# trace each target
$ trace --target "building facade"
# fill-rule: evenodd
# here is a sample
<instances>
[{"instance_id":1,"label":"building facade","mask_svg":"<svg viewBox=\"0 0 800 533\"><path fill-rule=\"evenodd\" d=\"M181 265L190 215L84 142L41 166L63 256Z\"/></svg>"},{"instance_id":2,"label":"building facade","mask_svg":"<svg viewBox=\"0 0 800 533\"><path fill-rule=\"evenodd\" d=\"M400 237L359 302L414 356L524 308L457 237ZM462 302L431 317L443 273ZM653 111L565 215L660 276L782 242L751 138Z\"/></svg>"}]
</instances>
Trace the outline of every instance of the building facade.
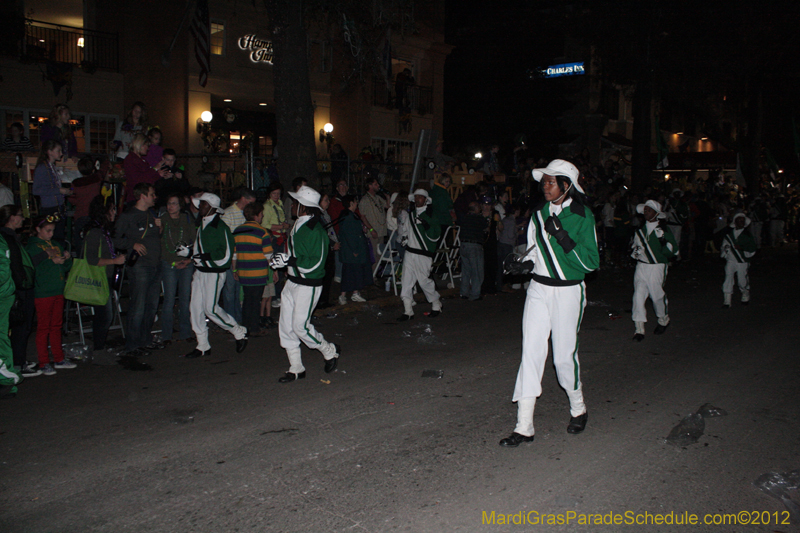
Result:
<instances>
[{"instance_id":1,"label":"building facade","mask_svg":"<svg viewBox=\"0 0 800 533\"><path fill-rule=\"evenodd\" d=\"M114 131L135 101L145 103L150 124L163 130L163 146L188 155L213 150L198 130L223 132L228 137L214 148L235 154L252 140L255 154L268 158L280 140L276 137L269 18L262 3L208 0L211 42L210 69L206 86L199 85L200 66L195 56L195 41L190 30L197 2L163 2L144 0L133 3L68 0L56 3L42 0L13 0L3 5L1 12L16 30L5 36L0 53L0 118L5 126L21 121L34 144L38 141L38 128L56 103L66 103L72 110L72 124L82 153L111 154ZM367 145L384 156L392 150L397 162L409 162L420 129L442 129L444 62L451 48L443 40L444 1L435 1L414 10L414 23L389 35L380 45L387 61L381 75L368 69L345 87L342 81L352 74L352 57L366 51L353 49L354 39L345 40L345 34L358 30L323 14L309 24L308 57L315 132L332 123L334 138L352 158ZM402 107L397 101L398 74L409 69L414 84L406 82ZM316 136L318 157L327 158L330 138ZM210 124L197 123L205 110L213 114ZM367 3L377 10L383 2Z\"/></svg>"}]
</instances>

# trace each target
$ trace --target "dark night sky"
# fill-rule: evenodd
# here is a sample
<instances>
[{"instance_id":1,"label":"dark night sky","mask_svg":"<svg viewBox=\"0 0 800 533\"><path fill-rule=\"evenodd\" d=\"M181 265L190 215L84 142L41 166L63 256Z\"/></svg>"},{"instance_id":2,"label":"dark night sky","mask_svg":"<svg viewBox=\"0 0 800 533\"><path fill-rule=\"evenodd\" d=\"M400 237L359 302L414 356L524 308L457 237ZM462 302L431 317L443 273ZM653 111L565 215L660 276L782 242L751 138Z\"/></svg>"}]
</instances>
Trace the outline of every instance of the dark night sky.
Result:
<instances>
[{"instance_id":1,"label":"dark night sky","mask_svg":"<svg viewBox=\"0 0 800 533\"><path fill-rule=\"evenodd\" d=\"M582 57L564 57L564 39L560 31L538 24L532 6L520 10L516 2L493 3L490 9L484 2L447 0L446 42L455 46L445 65L445 126L443 134L449 151L481 149L492 143L510 147L518 134L525 133L531 145L557 143L563 136L556 129L556 117L573 105L568 97L585 86L585 77L538 80L528 80L527 70L560 62L587 59Z\"/></svg>"},{"instance_id":2,"label":"dark night sky","mask_svg":"<svg viewBox=\"0 0 800 533\"><path fill-rule=\"evenodd\" d=\"M446 41L455 47L445 64L444 111L444 138L450 153L483 149L493 142L509 150L516 135L524 133L537 155L554 156L557 144L567 140L556 124L556 117L572 107L578 95L585 94L587 77L529 80L526 74L528 69L569 61L588 61L589 57L565 56L565 30L581 31L564 23L564 17L574 6L599 5L603 0L587 4L577 0L573 3L533 1L524 3L506 1L446 0ZM691 2L676 1L664 7L664 19L658 33L665 50L654 69L693 67L698 72L707 65L721 70L719 77L711 76L694 87L696 103L687 95L684 103L701 110L707 103L699 100L721 86L715 81L727 75L731 88L746 87L745 76L750 76L749 83L760 79L765 88L764 107L764 143L780 160L780 164L797 165L792 137L791 116L800 114L800 101L793 95L800 81L795 64L800 21L800 2L792 3L793 8L756 4L742 0ZM617 43L633 57L641 52L631 37L630 27L647 28L647 22L632 8L626 23L600 31L601 40ZM633 6L651 5L645 1L618 0L622 4ZM685 83L694 84L696 79L690 75ZM752 73L763 68L763 77ZM785 65L787 56L795 59Z\"/></svg>"}]
</instances>

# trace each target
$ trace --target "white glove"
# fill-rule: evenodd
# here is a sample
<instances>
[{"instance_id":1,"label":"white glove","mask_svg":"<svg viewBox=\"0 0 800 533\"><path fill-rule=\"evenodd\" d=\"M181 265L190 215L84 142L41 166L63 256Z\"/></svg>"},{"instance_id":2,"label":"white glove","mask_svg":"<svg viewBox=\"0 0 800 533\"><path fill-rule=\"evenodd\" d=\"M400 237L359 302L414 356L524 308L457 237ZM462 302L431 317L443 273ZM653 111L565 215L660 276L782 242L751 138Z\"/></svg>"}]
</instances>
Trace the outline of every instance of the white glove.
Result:
<instances>
[{"instance_id":1,"label":"white glove","mask_svg":"<svg viewBox=\"0 0 800 533\"><path fill-rule=\"evenodd\" d=\"M270 262L270 267L275 270L285 268L288 264L289 258L290 258L289 254L285 253L274 253Z\"/></svg>"},{"instance_id":2,"label":"white glove","mask_svg":"<svg viewBox=\"0 0 800 533\"><path fill-rule=\"evenodd\" d=\"M401 246L405 247L406 246L408 242L408 238L406 237L402 237L400 242Z\"/></svg>"},{"instance_id":3,"label":"white glove","mask_svg":"<svg viewBox=\"0 0 800 533\"><path fill-rule=\"evenodd\" d=\"M189 257L190 253L190 249L185 245L179 245L176 250L176 254L180 257Z\"/></svg>"},{"instance_id":4,"label":"white glove","mask_svg":"<svg viewBox=\"0 0 800 533\"><path fill-rule=\"evenodd\" d=\"M654 232L657 238L661 239L664 235L664 232L662 228L657 226L654 230Z\"/></svg>"},{"instance_id":5,"label":"white glove","mask_svg":"<svg viewBox=\"0 0 800 533\"><path fill-rule=\"evenodd\" d=\"M633 251L631 255L631 257L638 260L640 257L642 253L642 247L638 246L636 246Z\"/></svg>"},{"instance_id":6,"label":"white glove","mask_svg":"<svg viewBox=\"0 0 800 533\"><path fill-rule=\"evenodd\" d=\"M199 256L200 255L196 255L192 257L192 258L194 265L198 267L202 266L202 261Z\"/></svg>"}]
</instances>

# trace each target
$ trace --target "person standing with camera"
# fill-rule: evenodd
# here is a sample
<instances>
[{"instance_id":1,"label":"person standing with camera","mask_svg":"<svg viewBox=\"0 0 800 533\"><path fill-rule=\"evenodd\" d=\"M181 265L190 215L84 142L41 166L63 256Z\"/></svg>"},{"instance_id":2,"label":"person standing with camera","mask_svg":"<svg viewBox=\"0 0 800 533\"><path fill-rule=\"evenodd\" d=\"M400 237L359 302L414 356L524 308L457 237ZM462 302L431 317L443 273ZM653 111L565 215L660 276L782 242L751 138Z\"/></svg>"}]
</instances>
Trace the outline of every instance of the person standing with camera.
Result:
<instances>
[{"instance_id":1,"label":"person standing with camera","mask_svg":"<svg viewBox=\"0 0 800 533\"><path fill-rule=\"evenodd\" d=\"M155 204L156 197L153 185L146 183L139 183L132 191L136 203L121 215L116 227L116 237L113 242L117 248L127 250L128 258L125 274L128 278L130 298L127 315L125 355L149 355L151 350L163 348L163 344L154 341L151 332L155 319L159 303L161 275L161 250L160 229L161 221L152 214L150 210Z\"/></svg>"},{"instance_id":2,"label":"person standing with camera","mask_svg":"<svg viewBox=\"0 0 800 533\"><path fill-rule=\"evenodd\" d=\"M579 171L572 163L557 159L550 162L546 168L533 170L534 180L539 181L544 198L534 209L528 230L528 243L532 245L527 254L519 258L518 264L525 269L513 272L521 274L532 271L533 277L528 288L524 307L522 356L512 400L517 403L517 423L512 435L499 441L500 446L515 447L534 440L533 416L536 400L542 393L541 383L551 339L554 364L559 383L567 393L570 405L570 420L566 431L571 434L581 433L585 428L588 416L584 402L578 356L578 335L586 302L584 278L586 274L598 268L599 256L595 227L595 220L579 181Z\"/></svg>"}]
</instances>

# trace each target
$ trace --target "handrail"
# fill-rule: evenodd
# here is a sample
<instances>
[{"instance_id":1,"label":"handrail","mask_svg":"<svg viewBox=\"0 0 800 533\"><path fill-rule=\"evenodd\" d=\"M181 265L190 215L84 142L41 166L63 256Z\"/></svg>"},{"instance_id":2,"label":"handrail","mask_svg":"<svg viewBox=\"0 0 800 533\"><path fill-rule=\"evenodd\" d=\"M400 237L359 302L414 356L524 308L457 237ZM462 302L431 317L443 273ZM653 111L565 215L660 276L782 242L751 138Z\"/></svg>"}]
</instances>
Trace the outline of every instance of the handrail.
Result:
<instances>
[{"instance_id":1,"label":"handrail","mask_svg":"<svg viewBox=\"0 0 800 533\"><path fill-rule=\"evenodd\" d=\"M117 33L75 27L30 19L25 19L24 34L21 44L21 57L27 60L38 61L51 61L57 63L76 65L90 73L99 68L115 71L119 70L119 37Z\"/></svg>"},{"instance_id":2,"label":"handrail","mask_svg":"<svg viewBox=\"0 0 800 533\"><path fill-rule=\"evenodd\" d=\"M25 18L26 25L33 26L34 24L38 27L43 27L39 25L45 25L52 26L59 30L66 28L70 30L77 30L77 32L93 34L103 34L114 37L118 36L118 33L99 30L89 29L81 27L76 27L32 19Z\"/></svg>"}]
</instances>

